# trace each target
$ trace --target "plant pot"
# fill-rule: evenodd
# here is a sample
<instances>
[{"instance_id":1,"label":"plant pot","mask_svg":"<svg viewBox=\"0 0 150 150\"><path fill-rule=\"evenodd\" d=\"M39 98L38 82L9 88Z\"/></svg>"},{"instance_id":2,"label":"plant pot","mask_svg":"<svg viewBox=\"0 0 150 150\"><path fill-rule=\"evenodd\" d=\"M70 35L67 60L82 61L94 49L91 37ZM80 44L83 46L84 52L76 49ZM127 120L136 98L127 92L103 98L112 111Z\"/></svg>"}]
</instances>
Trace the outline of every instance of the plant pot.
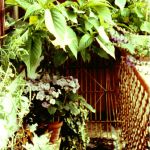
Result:
<instances>
[{"instance_id":1,"label":"plant pot","mask_svg":"<svg viewBox=\"0 0 150 150\"><path fill-rule=\"evenodd\" d=\"M50 142L55 143L59 138L60 133L61 129L61 127L63 124L63 122L52 122L54 123L50 123L48 124L48 128L49 132L51 132Z\"/></svg>"}]
</instances>

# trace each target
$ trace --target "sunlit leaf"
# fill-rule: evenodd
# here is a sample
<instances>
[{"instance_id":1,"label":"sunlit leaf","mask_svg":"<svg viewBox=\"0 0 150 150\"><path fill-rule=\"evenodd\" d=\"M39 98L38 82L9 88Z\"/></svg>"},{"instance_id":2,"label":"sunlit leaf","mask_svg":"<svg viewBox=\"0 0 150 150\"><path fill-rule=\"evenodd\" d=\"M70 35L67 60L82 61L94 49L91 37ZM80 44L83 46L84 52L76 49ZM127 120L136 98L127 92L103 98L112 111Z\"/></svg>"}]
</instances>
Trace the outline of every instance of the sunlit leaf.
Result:
<instances>
[{"instance_id":1,"label":"sunlit leaf","mask_svg":"<svg viewBox=\"0 0 150 150\"><path fill-rule=\"evenodd\" d=\"M87 33L86 34L82 36L79 42L79 51L81 51L85 49L90 46L94 39L94 37Z\"/></svg>"},{"instance_id":2,"label":"sunlit leaf","mask_svg":"<svg viewBox=\"0 0 150 150\"><path fill-rule=\"evenodd\" d=\"M116 5L122 10L123 10L126 4L126 0L115 0L115 5Z\"/></svg>"},{"instance_id":3,"label":"sunlit leaf","mask_svg":"<svg viewBox=\"0 0 150 150\"><path fill-rule=\"evenodd\" d=\"M141 26L141 30L146 32L150 33L150 22L145 21Z\"/></svg>"}]
</instances>

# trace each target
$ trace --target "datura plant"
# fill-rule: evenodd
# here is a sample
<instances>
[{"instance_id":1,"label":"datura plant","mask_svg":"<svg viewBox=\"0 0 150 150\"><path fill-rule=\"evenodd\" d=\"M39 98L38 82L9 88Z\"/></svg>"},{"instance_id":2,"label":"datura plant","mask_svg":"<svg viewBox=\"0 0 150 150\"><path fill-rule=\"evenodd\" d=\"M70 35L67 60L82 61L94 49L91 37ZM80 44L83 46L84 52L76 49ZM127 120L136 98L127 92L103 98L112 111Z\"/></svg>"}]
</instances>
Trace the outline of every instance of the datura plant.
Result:
<instances>
[{"instance_id":1,"label":"datura plant","mask_svg":"<svg viewBox=\"0 0 150 150\"><path fill-rule=\"evenodd\" d=\"M115 47L126 50L133 55L147 55L149 52L149 44L150 22L150 8L148 0L140 1L136 0L132 1L125 0L119 1L121 0L78 0L74 1L68 0L61 2L58 0L6 0L6 4L21 7L24 11L23 17L10 23L14 26L14 31L12 32L6 37L3 48L3 58L5 55L5 60L10 58L12 59L16 58L22 61L26 65L28 78L37 78L37 69L40 65L41 61L48 65L52 64L56 67L62 64L70 57L74 59L81 55L84 61L90 61L92 52L100 56L107 59L111 57L115 58ZM45 66L46 70L49 66ZM145 37L141 36L142 33Z\"/></svg>"},{"instance_id":2,"label":"datura plant","mask_svg":"<svg viewBox=\"0 0 150 150\"><path fill-rule=\"evenodd\" d=\"M62 64L70 57L77 60L78 55L81 55L84 61L90 61L91 57L90 54L95 53L102 57L108 58L111 57L115 58L115 49L109 38L107 33L107 29L111 28L114 24L111 15L111 9L113 9L112 5L106 0L84 0L72 1L68 0L62 3L56 0L6 0L7 6L10 5L21 7L25 12L24 16L15 21L10 24L14 26L14 30L6 37L3 48L8 58L21 60L26 66L27 70L27 74L29 78L37 78L37 68L40 66L40 62L47 60L47 64L53 63L56 67L57 66Z\"/></svg>"}]
</instances>

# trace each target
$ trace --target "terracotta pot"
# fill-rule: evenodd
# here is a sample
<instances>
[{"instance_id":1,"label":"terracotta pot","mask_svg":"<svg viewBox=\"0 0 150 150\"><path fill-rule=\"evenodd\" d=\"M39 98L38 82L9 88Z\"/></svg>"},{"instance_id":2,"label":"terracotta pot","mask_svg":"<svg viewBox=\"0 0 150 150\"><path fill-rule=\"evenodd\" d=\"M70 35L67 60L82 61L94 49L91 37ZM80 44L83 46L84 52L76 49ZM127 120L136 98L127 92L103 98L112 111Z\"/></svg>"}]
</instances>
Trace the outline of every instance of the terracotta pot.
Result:
<instances>
[{"instance_id":1,"label":"terracotta pot","mask_svg":"<svg viewBox=\"0 0 150 150\"><path fill-rule=\"evenodd\" d=\"M61 127L63 124L63 122L52 122L54 123L50 123L48 124L48 128L49 132L51 132L50 142L55 143L59 138L60 133L61 129Z\"/></svg>"}]
</instances>

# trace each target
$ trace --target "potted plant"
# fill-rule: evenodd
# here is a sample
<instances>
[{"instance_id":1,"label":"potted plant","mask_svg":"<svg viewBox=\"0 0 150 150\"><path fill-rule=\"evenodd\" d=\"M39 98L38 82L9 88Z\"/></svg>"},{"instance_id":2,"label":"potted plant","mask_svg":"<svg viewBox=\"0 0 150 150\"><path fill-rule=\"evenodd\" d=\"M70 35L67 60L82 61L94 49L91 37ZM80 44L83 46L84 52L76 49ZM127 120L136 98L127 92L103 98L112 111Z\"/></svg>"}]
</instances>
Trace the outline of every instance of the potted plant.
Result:
<instances>
[{"instance_id":1,"label":"potted plant","mask_svg":"<svg viewBox=\"0 0 150 150\"><path fill-rule=\"evenodd\" d=\"M25 89L24 93L25 95L30 97L32 101L32 105L30 111L30 112L26 117L25 122L28 123L32 124L36 123L40 126L41 126L43 123L46 128L45 130L48 128L49 131L52 131L50 141L54 143L59 139L59 136L60 128L65 120L68 121L66 118L70 114L75 115L75 116L79 115L81 111L80 109L84 106L84 110L85 112L88 110L95 112L94 111L90 105L85 101L81 95L77 94L77 91L80 87L77 79L75 79L71 76L66 77L53 75L52 77L48 74L44 74L41 78L34 80L28 80L27 83L28 83L26 88ZM81 103L83 105L80 107ZM86 119L87 121L87 116ZM40 131L40 127L39 128Z\"/></svg>"}]
</instances>

